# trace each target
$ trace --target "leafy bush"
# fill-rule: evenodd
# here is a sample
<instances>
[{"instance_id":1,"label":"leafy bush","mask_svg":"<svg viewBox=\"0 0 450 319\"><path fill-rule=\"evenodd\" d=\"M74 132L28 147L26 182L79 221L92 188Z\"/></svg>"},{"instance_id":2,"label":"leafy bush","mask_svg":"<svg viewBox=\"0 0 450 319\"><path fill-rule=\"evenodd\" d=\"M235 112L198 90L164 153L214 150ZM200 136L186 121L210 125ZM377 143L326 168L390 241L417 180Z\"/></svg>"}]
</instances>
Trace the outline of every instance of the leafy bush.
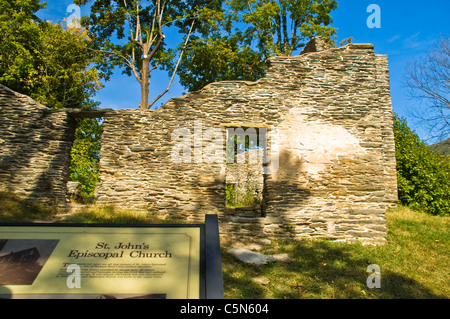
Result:
<instances>
[{"instance_id":1,"label":"leafy bush","mask_svg":"<svg viewBox=\"0 0 450 319\"><path fill-rule=\"evenodd\" d=\"M82 119L75 133L75 138L71 153L72 161L70 167L70 180L72 181L79 182L82 186L81 193L82 197L90 197L94 196L95 187L96 183L100 182L99 172L100 166L100 158L99 156L101 144L102 125L95 119Z\"/></svg>"},{"instance_id":2,"label":"leafy bush","mask_svg":"<svg viewBox=\"0 0 450 319\"><path fill-rule=\"evenodd\" d=\"M255 206L261 204L261 199L258 195L253 188L252 188L247 184L244 189L237 187L233 184L226 184L225 192L226 196L226 207L231 208L243 207L250 206Z\"/></svg>"},{"instance_id":3,"label":"leafy bush","mask_svg":"<svg viewBox=\"0 0 450 319\"><path fill-rule=\"evenodd\" d=\"M416 210L421 210L434 215L450 215L450 210L449 196L450 190L450 157L448 156L433 153L427 145L421 141L417 134L408 127L406 120L395 115L394 120L394 130L396 149L398 188L399 201L404 205Z\"/></svg>"}]
</instances>

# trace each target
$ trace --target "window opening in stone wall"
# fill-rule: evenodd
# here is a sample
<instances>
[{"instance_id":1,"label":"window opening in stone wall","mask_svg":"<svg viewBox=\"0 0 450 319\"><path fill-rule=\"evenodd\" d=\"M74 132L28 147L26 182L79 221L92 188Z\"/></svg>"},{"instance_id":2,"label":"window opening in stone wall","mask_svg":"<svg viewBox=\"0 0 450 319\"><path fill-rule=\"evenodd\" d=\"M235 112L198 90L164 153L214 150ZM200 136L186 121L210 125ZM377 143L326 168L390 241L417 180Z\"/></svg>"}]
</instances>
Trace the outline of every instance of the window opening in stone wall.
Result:
<instances>
[{"instance_id":1,"label":"window opening in stone wall","mask_svg":"<svg viewBox=\"0 0 450 319\"><path fill-rule=\"evenodd\" d=\"M75 136L71 151L71 161L69 169L70 173L67 189L70 200L79 203L85 204L94 202L95 190L96 184L100 182L99 169L100 171L100 154L103 118L81 118L77 120L77 126L75 132Z\"/></svg>"},{"instance_id":2,"label":"window opening in stone wall","mask_svg":"<svg viewBox=\"0 0 450 319\"><path fill-rule=\"evenodd\" d=\"M225 185L225 200L226 208L233 209L244 209L250 212L262 212L265 191L264 193L263 155L266 145L266 129L251 127L227 127L226 152L226 160L227 158Z\"/></svg>"}]
</instances>

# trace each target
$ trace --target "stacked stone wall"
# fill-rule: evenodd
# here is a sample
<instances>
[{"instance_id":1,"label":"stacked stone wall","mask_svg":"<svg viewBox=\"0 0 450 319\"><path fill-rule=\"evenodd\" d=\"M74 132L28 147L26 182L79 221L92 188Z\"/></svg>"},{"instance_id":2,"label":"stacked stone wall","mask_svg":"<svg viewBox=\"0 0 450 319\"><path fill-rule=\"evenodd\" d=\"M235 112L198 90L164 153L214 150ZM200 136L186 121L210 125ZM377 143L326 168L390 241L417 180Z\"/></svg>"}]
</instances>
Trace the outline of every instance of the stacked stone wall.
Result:
<instances>
[{"instance_id":1,"label":"stacked stone wall","mask_svg":"<svg viewBox=\"0 0 450 319\"><path fill-rule=\"evenodd\" d=\"M374 54L373 46L366 44L351 44L340 48L332 48L319 52L308 52L296 57L277 57L269 59L269 67L265 77L256 82L232 81L213 83L200 90L171 100L158 111L120 110L106 114L101 157L101 184L97 189L99 202L152 210L163 216L179 217L191 221L202 221L205 213L218 213L221 221L221 231L229 236L244 237L287 237L291 238L326 237L334 240L384 242L386 235L385 209L396 204L395 159L387 62L387 58ZM208 134L212 128L221 135L225 153L226 127L248 127L265 128L271 133L267 149L271 159L265 179L265 201L264 214L234 214L225 208L226 161L205 162L198 154L200 144L205 149L218 141ZM172 134L178 129L189 133L189 162L173 162L172 151L181 140Z\"/></svg>"},{"instance_id":2,"label":"stacked stone wall","mask_svg":"<svg viewBox=\"0 0 450 319\"><path fill-rule=\"evenodd\" d=\"M220 217L220 232L228 237L251 238L259 237L300 238L324 237L340 241L384 242L386 237L385 209L397 203L397 188L394 140L387 57L375 54L371 44L351 44L338 48L332 48L314 38L301 55L294 57L276 57L269 59L265 77L256 82L230 81L212 83L202 89L171 100L156 111L143 111L138 109L81 111L77 110L52 111L27 97L0 86L0 191L11 191L29 200L61 205L66 204L66 184L69 174L70 152L77 117L104 117L100 169L101 183L96 186L97 203L135 209L147 209L160 215L192 222L204 222L204 214L215 213ZM250 128L267 133L267 143L260 144L259 151L267 155L256 164L246 165L226 164L227 132L231 128ZM227 209L226 204L225 185L230 182L246 186L240 173L255 175L262 192L262 203L258 209ZM257 171L262 168L263 179Z\"/></svg>"},{"instance_id":3,"label":"stacked stone wall","mask_svg":"<svg viewBox=\"0 0 450 319\"><path fill-rule=\"evenodd\" d=\"M69 176L70 155L76 123L67 112L54 112L24 95L15 92L0 84L0 191L11 192L26 200L51 205L66 205L66 186Z\"/></svg>"}]
</instances>

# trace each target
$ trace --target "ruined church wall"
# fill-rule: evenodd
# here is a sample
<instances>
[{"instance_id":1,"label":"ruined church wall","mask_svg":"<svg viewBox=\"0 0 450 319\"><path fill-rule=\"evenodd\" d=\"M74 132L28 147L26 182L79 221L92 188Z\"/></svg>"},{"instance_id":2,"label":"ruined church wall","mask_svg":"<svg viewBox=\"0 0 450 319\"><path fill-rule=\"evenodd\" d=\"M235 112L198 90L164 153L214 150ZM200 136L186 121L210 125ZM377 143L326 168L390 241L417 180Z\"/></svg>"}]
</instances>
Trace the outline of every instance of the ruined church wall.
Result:
<instances>
[{"instance_id":1,"label":"ruined church wall","mask_svg":"<svg viewBox=\"0 0 450 319\"><path fill-rule=\"evenodd\" d=\"M397 184L395 166L395 152L387 57L374 54L372 44L350 44L344 47L326 49L317 53L312 49L296 57L276 57L269 59L266 76L257 82L231 81L212 83L201 90L173 99L157 111L125 110L103 110L100 115L105 117L101 155L101 182L96 189L98 203L133 208L148 209L160 215L195 222L203 222L205 213L218 213L220 220L220 231L230 237L281 237L296 238L325 237L337 240L384 242L386 235L385 209L397 203ZM11 191L25 199L53 205L64 205L66 201L66 185L69 175L70 153L76 123L68 111L53 111L25 96L0 86L0 191ZM257 175L258 167L225 164L227 127L252 127L269 132L267 152L271 159L263 179L264 193L262 209L232 209L225 207L225 183L240 179L231 172L245 172ZM174 160L174 150L181 153L180 141L186 142L181 163ZM210 150L220 153L213 162L207 156Z\"/></svg>"},{"instance_id":2,"label":"ruined church wall","mask_svg":"<svg viewBox=\"0 0 450 319\"><path fill-rule=\"evenodd\" d=\"M15 92L1 85L0 87L0 191L12 192L25 200L52 205L66 205L66 186L69 176L70 152L74 136L75 122L66 112L54 112L26 96Z\"/></svg>"},{"instance_id":3,"label":"ruined church wall","mask_svg":"<svg viewBox=\"0 0 450 319\"><path fill-rule=\"evenodd\" d=\"M149 209L162 216L169 216L195 222L202 222L206 213L218 213L221 232L231 237L325 237L337 240L384 242L386 235L385 209L396 204L395 147L393 137L387 58L373 54L373 45L351 44L341 48L334 48L319 52L309 52L297 57L276 57L270 59L266 76L257 82L229 81L213 83L200 90L171 100L157 111L124 110L110 111L105 116L101 155L101 184L97 186L98 203ZM271 157L269 173L265 175L265 209L263 214L237 212L225 208L226 155L221 161L210 163L201 158L194 147L202 143L204 153L213 142L222 143L222 150L225 154L226 130L228 126L266 128L270 133L268 152ZM181 140L174 132L179 128L188 133L190 156L188 162L175 163L171 153ZM209 135L211 127L222 138Z\"/></svg>"}]
</instances>

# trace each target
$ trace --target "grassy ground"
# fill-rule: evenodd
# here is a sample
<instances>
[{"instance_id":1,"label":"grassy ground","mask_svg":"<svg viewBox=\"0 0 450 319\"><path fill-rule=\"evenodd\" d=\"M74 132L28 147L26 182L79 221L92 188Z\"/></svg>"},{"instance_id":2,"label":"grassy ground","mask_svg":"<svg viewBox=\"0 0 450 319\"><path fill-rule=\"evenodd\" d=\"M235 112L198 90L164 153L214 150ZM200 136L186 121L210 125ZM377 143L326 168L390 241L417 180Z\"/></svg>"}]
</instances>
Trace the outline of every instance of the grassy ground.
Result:
<instances>
[{"instance_id":1,"label":"grassy ground","mask_svg":"<svg viewBox=\"0 0 450 319\"><path fill-rule=\"evenodd\" d=\"M450 278L448 270L450 258L450 217L437 217L414 212L404 207L388 212L388 244L380 246L365 246L358 244L333 243L328 241L274 242L261 253L270 254L287 253L294 261L289 264L274 263L264 266L245 265L237 262L224 250L223 255L223 266L226 298L275 298L279 299L322 298L387 298L450 298ZM366 281L370 273L365 271L370 264L376 264L380 267L381 279L381 288L367 288Z\"/></svg>"},{"instance_id":2,"label":"grassy ground","mask_svg":"<svg viewBox=\"0 0 450 319\"><path fill-rule=\"evenodd\" d=\"M39 205L32 205L21 200L17 197L8 193L0 192L0 222L31 222L37 220L52 220L58 212L57 210Z\"/></svg>"},{"instance_id":3,"label":"grassy ground","mask_svg":"<svg viewBox=\"0 0 450 319\"><path fill-rule=\"evenodd\" d=\"M268 254L277 254L286 253L294 260L289 264L275 263L263 266L245 265L235 259L223 248L223 264L225 297L234 299L273 298L281 299L320 298L450 298L450 276L448 270L450 258L450 217L438 217L415 212L403 207L387 212L388 244L379 246L363 246L357 243L353 244L335 243L323 240L294 242L284 241L275 241L260 252ZM62 219L57 215L60 211L40 206L29 205L12 196L0 192L0 222L29 222L35 220L59 222L105 223L152 223L177 222L170 220L162 220L151 214L129 212L108 207L101 209L88 209L69 217ZM366 281L368 276L367 267L372 264L379 265L381 273L381 288L367 288Z\"/></svg>"},{"instance_id":4,"label":"grassy ground","mask_svg":"<svg viewBox=\"0 0 450 319\"><path fill-rule=\"evenodd\" d=\"M60 223L100 223L123 224L143 224L180 223L180 220L166 219L162 219L151 213L147 212L134 212L109 206L98 208L84 208L73 214L66 214L63 210L55 208L51 208L40 205L31 205L10 194L0 192L0 222L18 222L16 223L38 221Z\"/></svg>"},{"instance_id":5,"label":"grassy ground","mask_svg":"<svg viewBox=\"0 0 450 319\"><path fill-rule=\"evenodd\" d=\"M180 223L180 220L162 219L152 213L146 212L134 212L116 208L112 206L107 206L100 208L84 209L76 213L58 219L57 222L70 223L99 223L122 224L155 224L172 223L170 224Z\"/></svg>"}]
</instances>

